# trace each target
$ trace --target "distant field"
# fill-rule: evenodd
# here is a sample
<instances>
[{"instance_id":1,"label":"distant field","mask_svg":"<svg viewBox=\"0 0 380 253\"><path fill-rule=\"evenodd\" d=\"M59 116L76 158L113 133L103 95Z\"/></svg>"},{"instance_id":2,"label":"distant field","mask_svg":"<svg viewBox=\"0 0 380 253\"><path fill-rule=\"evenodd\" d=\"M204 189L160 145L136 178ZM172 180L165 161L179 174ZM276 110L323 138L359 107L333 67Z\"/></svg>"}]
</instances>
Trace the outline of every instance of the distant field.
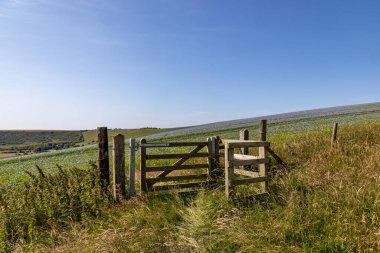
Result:
<instances>
[{"instance_id":1,"label":"distant field","mask_svg":"<svg viewBox=\"0 0 380 253\"><path fill-rule=\"evenodd\" d=\"M34 154L52 150L59 150L86 145L97 143L97 130L71 131L67 131L45 130L41 131L33 130L24 130L14 131L0 130L0 158L5 158L23 155ZM161 133L168 131L178 130L178 128L163 129L155 128L144 128L140 129L109 129L109 138L119 133L123 134L127 138L137 137L154 134Z\"/></svg>"},{"instance_id":2,"label":"distant field","mask_svg":"<svg viewBox=\"0 0 380 253\"><path fill-rule=\"evenodd\" d=\"M180 128L143 128L139 129L109 129L108 132L109 139L119 133L124 135L126 139L131 138L146 136L154 134L168 132L176 130L179 130ZM85 144L85 145L97 143L97 130L90 130L88 131L83 131L83 133L84 141L80 144Z\"/></svg>"},{"instance_id":3,"label":"distant field","mask_svg":"<svg viewBox=\"0 0 380 253\"><path fill-rule=\"evenodd\" d=\"M299 117L295 118L271 119L268 120L268 137L269 141L282 141L286 139L292 139L300 133L316 130L331 129L333 122L339 122L340 126L347 126L359 123L368 122L380 122L380 110L375 110L372 105L370 110L358 111L357 108L351 112L340 113L335 115L330 112L325 117L319 113L313 117L310 113L304 116L304 118ZM18 182L23 178L27 177L23 170L34 170L34 166L37 164L48 170L55 170L57 163L67 168L75 166L80 167L87 166L89 160L97 160L97 148L93 146L91 147L84 147L79 150L64 150L58 153L49 153L28 157L21 157L10 160L0 160L0 183L13 183ZM177 130L169 131L171 129L149 129L127 130L110 130L109 135L111 136L119 132L126 134L127 138L134 137L145 136L158 131L168 131L165 133L155 134L147 137L147 139L157 141L177 141L184 140L201 141L211 136L218 135L222 138L239 138L239 129L246 128L250 130L250 138L256 139L258 135L258 122L244 123L240 125L230 124L230 127L225 129L205 128L202 132L196 131L192 132L188 128ZM82 133L89 144L97 138L95 130ZM127 143L126 150L126 157L128 158L129 149ZM177 135L178 132L183 132L183 135ZM172 135L173 131L177 134Z\"/></svg>"},{"instance_id":4,"label":"distant field","mask_svg":"<svg viewBox=\"0 0 380 253\"><path fill-rule=\"evenodd\" d=\"M0 130L0 157L7 157L25 154L37 153L42 152L48 150L57 150L72 147L78 143L84 141L83 136L81 131L67 131L45 130L24 130L14 131Z\"/></svg>"}]
</instances>

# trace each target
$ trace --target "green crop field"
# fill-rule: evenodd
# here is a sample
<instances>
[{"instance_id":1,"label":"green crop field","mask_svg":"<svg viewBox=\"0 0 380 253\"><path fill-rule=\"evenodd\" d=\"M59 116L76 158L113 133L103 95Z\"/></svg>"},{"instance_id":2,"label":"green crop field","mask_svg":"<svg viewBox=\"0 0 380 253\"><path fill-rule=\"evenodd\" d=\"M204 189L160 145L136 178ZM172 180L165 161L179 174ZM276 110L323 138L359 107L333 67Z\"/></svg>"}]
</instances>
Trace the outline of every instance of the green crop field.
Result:
<instances>
[{"instance_id":1,"label":"green crop field","mask_svg":"<svg viewBox=\"0 0 380 253\"><path fill-rule=\"evenodd\" d=\"M97 150L94 146L78 150L64 151L57 153L47 153L29 157L22 157L10 160L0 160L0 183L15 183L27 177L24 171L29 170L34 171L36 163L47 170L55 170L57 164L67 168L75 166L80 167L87 166L89 160L95 161L97 158ZM380 111L371 111L369 112L360 112L341 115L320 116L312 118L283 120L275 123L268 122L268 137L270 141L290 138L298 133L321 129L327 129L332 127L333 122L338 122L341 126L354 124L361 122L380 122ZM230 128L225 130L214 130L191 134L155 139L153 141L165 141L169 140L174 141L202 141L209 137L217 135L222 138L229 139L238 138L240 128ZM117 133L122 133L126 134L126 138L130 138L148 135L160 132L167 132L174 129L141 129L137 130L109 130L109 137ZM88 143L92 143L97 137L97 133L95 129L84 133L85 139ZM258 125L244 126L250 131L251 139L257 139L258 135ZM129 148L127 144L126 149L126 157L129 158Z\"/></svg>"},{"instance_id":2,"label":"green crop field","mask_svg":"<svg viewBox=\"0 0 380 253\"><path fill-rule=\"evenodd\" d=\"M143 128L139 129L112 129L108 130L109 140L111 140L111 137L117 134L123 134L127 140L128 137L129 138L133 138L142 136L146 136L158 133L160 133L181 129L179 128ZM83 131L84 140L82 144L93 144L97 142L97 130L89 130L87 131Z\"/></svg>"},{"instance_id":3,"label":"green crop field","mask_svg":"<svg viewBox=\"0 0 380 253\"><path fill-rule=\"evenodd\" d=\"M380 215L380 186L379 182L380 174L380 111L370 111L283 120L268 123L268 139L276 153L288 163L288 170L279 170L270 183L269 194L255 196L256 186L240 187L237 191L237 198L230 202L225 199L223 186L214 190L205 190L196 195L182 196L174 193L160 196L141 196L114 204L108 192L101 192L96 183L96 176L87 161L97 159L97 148L91 147L82 149L0 161L0 250L5 251L32 252L315 252L348 252L379 251ZM151 140L156 141L204 140L208 137L218 135L222 138L238 138L240 127L225 129L210 129L203 132ZM338 149L333 152L329 149L333 121L339 123L338 140ZM244 125L250 130L250 139L258 139L258 124ZM32 180L24 171L29 171L34 175ZM130 154L126 145L126 158ZM35 165L39 165L42 171L37 170ZM186 151L185 147L175 151ZM64 168L59 169L56 164Z\"/></svg>"},{"instance_id":4,"label":"green crop field","mask_svg":"<svg viewBox=\"0 0 380 253\"><path fill-rule=\"evenodd\" d=\"M67 131L45 130L20 130L16 131L8 130L0 130L0 156L5 157L42 152L48 150L57 150L71 147L75 146L79 143L84 141L83 136L81 131Z\"/></svg>"}]
</instances>

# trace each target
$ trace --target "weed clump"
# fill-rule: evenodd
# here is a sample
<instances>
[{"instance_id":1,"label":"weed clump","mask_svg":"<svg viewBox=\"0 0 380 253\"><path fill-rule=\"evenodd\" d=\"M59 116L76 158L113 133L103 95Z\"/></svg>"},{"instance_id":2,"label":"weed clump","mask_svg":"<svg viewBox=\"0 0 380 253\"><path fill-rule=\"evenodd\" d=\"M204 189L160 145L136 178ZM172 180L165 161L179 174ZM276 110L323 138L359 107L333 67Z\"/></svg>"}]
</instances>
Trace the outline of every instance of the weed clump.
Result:
<instances>
[{"instance_id":1,"label":"weed clump","mask_svg":"<svg viewBox=\"0 0 380 253\"><path fill-rule=\"evenodd\" d=\"M112 199L108 192L100 187L97 172L92 166L84 169L73 168L65 170L58 165L58 172L53 174L47 174L41 167L37 166L35 172L25 171L31 178L22 184L12 185L0 188L0 251L11 251L14 244L21 244L37 242L44 242L44 238L49 238L50 242L61 231L68 227L71 222L81 222L90 217L97 217L101 215L101 207L109 205Z\"/></svg>"}]
</instances>

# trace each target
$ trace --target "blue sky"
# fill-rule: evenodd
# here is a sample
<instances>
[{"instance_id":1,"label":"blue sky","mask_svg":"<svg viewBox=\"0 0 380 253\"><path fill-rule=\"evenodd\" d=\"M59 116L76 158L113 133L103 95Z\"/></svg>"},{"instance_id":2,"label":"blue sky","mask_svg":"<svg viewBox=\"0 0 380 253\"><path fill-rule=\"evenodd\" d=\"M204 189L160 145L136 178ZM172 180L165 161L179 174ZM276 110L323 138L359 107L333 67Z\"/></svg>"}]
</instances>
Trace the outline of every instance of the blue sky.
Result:
<instances>
[{"instance_id":1,"label":"blue sky","mask_svg":"<svg viewBox=\"0 0 380 253\"><path fill-rule=\"evenodd\" d=\"M150 126L161 127L182 126L323 107L380 101L380 1L290 0L248 0L244 1L202 0L135 0L0 0L0 129L91 129L100 126L131 128Z\"/></svg>"}]
</instances>

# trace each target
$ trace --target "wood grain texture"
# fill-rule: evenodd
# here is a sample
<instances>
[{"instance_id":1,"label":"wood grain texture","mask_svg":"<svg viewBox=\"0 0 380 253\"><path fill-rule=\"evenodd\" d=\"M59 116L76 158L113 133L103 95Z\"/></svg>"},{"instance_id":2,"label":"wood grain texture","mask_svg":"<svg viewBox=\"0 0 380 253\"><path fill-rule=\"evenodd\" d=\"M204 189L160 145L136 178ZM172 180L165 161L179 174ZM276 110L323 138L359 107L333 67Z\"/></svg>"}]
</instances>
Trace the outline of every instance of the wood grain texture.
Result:
<instances>
[{"instance_id":1,"label":"wood grain texture","mask_svg":"<svg viewBox=\"0 0 380 253\"><path fill-rule=\"evenodd\" d=\"M125 166L125 149L124 136L120 134L115 135L113 138L113 185L112 183L113 190L113 194L115 199L118 200L122 197L126 197L126 188L125 183L126 185Z\"/></svg>"},{"instance_id":2,"label":"wood grain texture","mask_svg":"<svg viewBox=\"0 0 380 253\"><path fill-rule=\"evenodd\" d=\"M99 175L100 181L103 188L106 188L110 183L109 161L108 140L107 127L99 127L98 130L98 157Z\"/></svg>"}]
</instances>

